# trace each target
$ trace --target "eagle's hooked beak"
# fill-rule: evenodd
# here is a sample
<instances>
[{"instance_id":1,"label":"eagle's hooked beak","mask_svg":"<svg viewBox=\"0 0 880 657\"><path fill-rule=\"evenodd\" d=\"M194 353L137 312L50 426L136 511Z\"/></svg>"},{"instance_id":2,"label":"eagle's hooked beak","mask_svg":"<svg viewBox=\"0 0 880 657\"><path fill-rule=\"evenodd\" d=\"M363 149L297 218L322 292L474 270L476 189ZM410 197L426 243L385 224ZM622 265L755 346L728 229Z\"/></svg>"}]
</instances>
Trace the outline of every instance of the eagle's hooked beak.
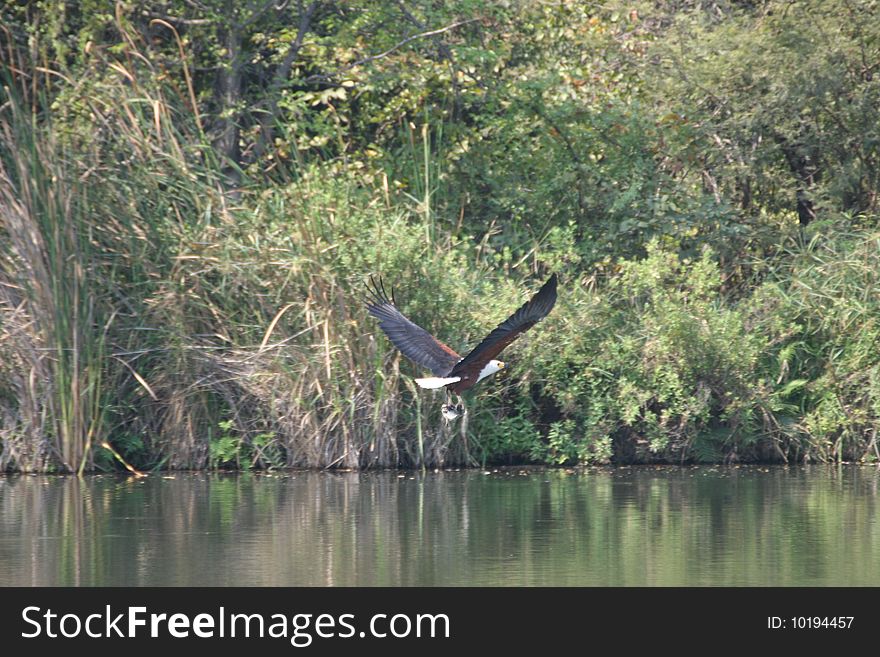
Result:
<instances>
[{"instance_id":1,"label":"eagle's hooked beak","mask_svg":"<svg viewBox=\"0 0 880 657\"><path fill-rule=\"evenodd\" d=\"M506 364L503 362L499 361L499 368L502 370L506 368Z\"/></svg>"}]
</instances>

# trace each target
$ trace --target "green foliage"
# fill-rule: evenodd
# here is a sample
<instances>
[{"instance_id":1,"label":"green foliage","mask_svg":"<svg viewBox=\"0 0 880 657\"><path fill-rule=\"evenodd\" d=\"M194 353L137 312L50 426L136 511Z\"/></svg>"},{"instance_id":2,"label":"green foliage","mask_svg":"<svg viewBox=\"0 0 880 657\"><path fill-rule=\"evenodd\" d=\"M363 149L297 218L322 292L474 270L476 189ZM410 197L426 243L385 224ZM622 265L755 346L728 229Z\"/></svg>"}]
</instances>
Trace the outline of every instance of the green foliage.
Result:
<instances>
[{"instance_id":1,"label":"green foliage","mask_svg":"<svg viewBox=\"0 0 880 657\"><path fill-rule=\"evenodd\" d=\"M138 467L427 466L524 460L553 463L672 460L879 459L880 400L877 256L880 35L876 1L705 3L362 2L242 3L230 2L67 3L48 0L2 7L3 95L0 110L0 468L65 470L118 467L100 448L104 441ZM375 274L394 287L403 312L458 350L468 349L519 305L550 270L560 273L560 301L551 316L509 349L510 373L483 383L470 401L470 423L449 426L438 417L439 398L414 388L409 379L419 371L395 352L363 308L364 281Z\"/></svg>"},{"instance_id":2,"label":"green foliage","mask_svg":"<svg viewBox=\"0 0 880 657\"><path fill-rule=\"evenodd\" d=\"M765 337L747 332L741 311L726 306L720 291L720 272L710 250L693 263L665 250L652 241L646 259L621 262L619 275L600 293L573 288L564 324L553 326L553 350L545 344L529 350L536 360L531 366L546 378L539 383L542 393L565 418L549 426L548 452L556 462L606 461L614 455L626 459L691 458L690 451L701 438L721 427L739 427L750 422L752 388Z\"/></svg>"},{"instance_id":3,"label":"green foliage","mask_svg":"<svg viewBox=\"0 0 880 657\"><path fill-rule=\"evenodd\" d=\"M766 313L768 304L773 312L772 320L766 321L767 331L779 345L777 360L771 371L775 376L774 401L786 403L781 409L791 420L787 429L809 436L803 457L820 460L842 458L843 454L857 455L861 458L877 459L876 428L879 418L878 374L880 367L877 346L880 335L880 263L877 233L850 232L835 225L811 225L811 240L792 250L788 266L756 293Z\"/></svg>"},{"instance_id":4,"label":"green foliage","mask_svg":"<svg viewBox=\"0 0 880 657\"><path fill-rule=\"evenodd\" d=\"M682 12L668 23L668 29L657 31L652 51L664 74L655 76L660 97L672 101L672 106L690 128L701 159L695 168L739 208L744 217L758 218L763 210L778 213L795 210L802 225L813 220L818 212L832 216L842 211L871 216L877 212L880 107L874 69L880 53L880 20L876 1L831 0L827 2L767 3L761 10L733 9L720 18L694 10Z\"/></svg>"},{"instance_id":5,"label":"green foliage","mask_svg":"<svg viewBox=\"0 0 880 657\"><path fill-rule=\"evenodd\" d=\"M489 411L474 419L472 430L481 450L480 459L482 463L494 463L530 461L543 461L543 447L540 433L524 408L515 409L505 408L506 413L498 417L497 412Z\"/></svg>"},{"instance_id":6,"label":"green foliage","mask_svg":"<svg viewBox=\"0 0 880 657\"><path fill-rule=\"evenodd\" d=\"M272 433L262 433L251 436L235 436L234 431L234 421L224 420L217 425L222 432L210 440L208 466L213 469L225 467L231 467L237 469L245 469L258 467L265 468L277 467L284 464L283 456L277 445L276 436Z\"/></svg>"}]
</instances>

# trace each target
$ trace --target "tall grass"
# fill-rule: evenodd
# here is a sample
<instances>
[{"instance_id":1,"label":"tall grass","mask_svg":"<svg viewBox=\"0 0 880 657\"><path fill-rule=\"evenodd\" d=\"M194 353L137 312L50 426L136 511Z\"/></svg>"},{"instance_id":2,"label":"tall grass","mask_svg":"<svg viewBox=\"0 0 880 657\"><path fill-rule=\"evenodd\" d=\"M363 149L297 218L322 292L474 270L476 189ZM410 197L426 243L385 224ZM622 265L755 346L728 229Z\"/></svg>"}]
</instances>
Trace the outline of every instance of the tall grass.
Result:
<instances>
[{"instance_id":1,"label":"tall grass","mask_svg":"<svg viewBox=\"0 0 880 657\"><path fill-rule=\"evenodd\" d=\"M246 185L230 194L221 186L221 164L214 160L188 96L155 76L144 59L131 52L113 56L96 50L96 78L57 91L52 105L37 95L24 104L9 85L2 110L0 250L0 469L82 472L123 460L140 467L365 467L457 465L472 462L464 429L454 429L439 420L439 397L421 405L413 403L417 391L404 380L415 371L379 334L363 304L365 277L376 273L409 294L407 309L421 319L436 317L471 340L485 328L465 312L471 289L479 286L473 247L435 240L428 131L422 131L423 193L418 206L391 207L387 191L374 190L342 164L314 164L291 172L292 184L278 189Z\"/></svg>"},{"instance_id":2,"label":"tall grass","mask_svg":"<svg viewBox=\"0 0 880 657\"><path fill-rule=\"evenodd\" d=\"M237 277L235 284L266 291L265 307L253 310L261 319L253 330L241 325L239 344L260 344L256 350L237 349L237 355L223 354L221 367L240 390L239 399L247 399L248 411L237 416L248 421L235 425L245 443L255 435L272 435L286 465L361 467L374 466L459 464L468 461L466 451L437 414L438 401L425 408L415 402L416 390L407 384L405 372L415 371L381 335L364 309L365 272L376 272L399 285L400 295L421 316L438 316L451 327L457 312L436 312L454 299L463 302L467 295L461 280L450 280L445 272L462 269L458 254L425 243L424 225L403 212L372 203L372 196L338 174L336 183L328 183L328 171L317 167L284 192L273 193L257 204L248 224L248 234L261 234L260 250L229 240L238 252L227 254L247 271L248 281ZM217 261L202 276L223 287L233 284L227 262Z\"/></svg>"},{"instance_id":3,"label":"tall grass","mask_svg":"<svg viewBox=\"0 0 880 657\"><path fill-rule=\"evenodd\" d=\"M800 446L799 457L815 460L859 459L880 461L877 430L880 425L880 262L880 235L875 230L856 231L824 222L814 226L801 243L791 247L784 265L773 280L755 294L755 305L764 309L766 327L777 336L778 346L773 370L776 376L773 398L784 421L778 425L782 435L798 434L807 438Z\"/></svg>"},{"instance_id":4,"label":"tall grass","mask_svg":"<svg viewBox=\"0 0 880 657\"><path fill-rule=\"evenodd\" d=\"M0 152L0 233L3 237L0 300L3 316L0 335L6 344L4 364L0 366L5 383L3 440L0 467L13 466L23 470L39 470L54 466L71 473L92 467L92 442L102 434L105 400L103 385L106 335L113 318L104 314L96 263L99 239L88 219L85 188L66 164L63 152L52 139L38 139L30 119L12 98L5 105ZM16 401L16 412L9 411L10 399Z\"/></svg>"}]
</instances>

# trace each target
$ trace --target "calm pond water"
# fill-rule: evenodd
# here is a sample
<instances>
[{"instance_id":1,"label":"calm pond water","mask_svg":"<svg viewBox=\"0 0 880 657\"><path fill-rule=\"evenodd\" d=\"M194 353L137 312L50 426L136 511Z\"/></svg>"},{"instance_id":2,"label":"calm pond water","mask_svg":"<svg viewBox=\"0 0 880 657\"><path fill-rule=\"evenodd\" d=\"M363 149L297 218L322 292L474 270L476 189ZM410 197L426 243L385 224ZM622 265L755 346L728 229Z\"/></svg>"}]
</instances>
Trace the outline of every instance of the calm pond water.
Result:
<instances>
[{"instance_id":1,"label":"calm pond water","mask_svg":"<svg viewBox=\"0 0 880 657\"><path fill-rule=\"evenodd\" d=\"M880 533L877 467L806 467L672 467L534 471L513 469L416 474L384 473L177 474L140 479L103 476L89 478L20 476L0 477L0 585L479 585L775 585L880 585Z\"/></svg>"}]
</instances>

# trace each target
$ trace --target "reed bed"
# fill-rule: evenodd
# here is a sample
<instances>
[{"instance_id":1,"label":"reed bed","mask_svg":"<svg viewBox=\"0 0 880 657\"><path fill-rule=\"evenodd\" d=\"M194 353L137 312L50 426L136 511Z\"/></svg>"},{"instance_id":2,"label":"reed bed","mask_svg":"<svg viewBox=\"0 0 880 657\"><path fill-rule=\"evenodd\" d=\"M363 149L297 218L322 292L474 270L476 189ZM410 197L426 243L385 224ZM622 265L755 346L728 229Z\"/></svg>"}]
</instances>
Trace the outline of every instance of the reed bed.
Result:
<instances>
[{"instance_id":1,"label":"reed bed","mask_svg":"<svg viewBox=\"0 0 880 657\"><path fill-rule=\"evenodd\" d=\"M197 120L172 88L155 83L139 58L137 67L123 68L119 60L104 62L117 72L64 94L68 108L48 121L36 114L47 109L39 97L23 95L12 79L0 115L1 134L0 249L0 470L84 472L128 460L142 468L266 467L297 466L340 468L461 465L473 462L464 435L439 421L439 400L414 407L415 388L405 385L400 356L377 336L364 307L364 283L369 273L383 274L419 289L422 311L435 311L464 290L441 273L462 264L446 245L433 242L429 208L421 214L393 208L364 192L353 174L318 165L285 187L227 190ZM93 132L76 132L66 112L89 113ZM427 284L437 284L438 297L425 294Z\"/></svg>"}]
</instances>

